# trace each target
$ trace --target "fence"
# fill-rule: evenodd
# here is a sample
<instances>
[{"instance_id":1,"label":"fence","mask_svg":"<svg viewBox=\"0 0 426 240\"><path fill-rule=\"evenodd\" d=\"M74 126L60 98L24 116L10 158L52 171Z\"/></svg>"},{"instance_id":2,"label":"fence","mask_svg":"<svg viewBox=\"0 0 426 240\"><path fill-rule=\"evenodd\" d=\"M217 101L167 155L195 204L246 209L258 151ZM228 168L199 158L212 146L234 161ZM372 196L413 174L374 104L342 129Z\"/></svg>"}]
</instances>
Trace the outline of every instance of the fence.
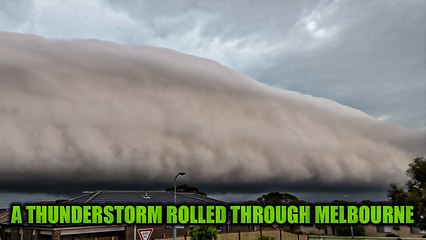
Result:
<instances>
[{"instance_id":1,"label":"fence","mask_svg":"<svg viewBox=\"0 0 426 240\"><path fill-rule=\"evenodd\" d=\"M395 240L399 239L406 240L424 240L425 238L405 237L399 237L401 238L395 237L389 237L369 236L356 236L353 238L349 236L341 236L317 235L309 235L309 240L353 240L351 239L358 240Z\"/></svg>"},{"instance_id":2,"label":"fence","mask_svg":"<svg viewBox=\"0 0 426 240\"><path fill-rule=\"evenodd\" d=\"M270 236L272 237L276 240L308 240L309 238L307 234L296 234L288 232L278 230L274 230L266 231L262 230L262 235L266 236ZM226 233L218 234L218 236L217 240L257 240L260 235L260 232L239 232L235 233ZM176 240L190 240L192 239L188 236L184 236L186 237L177 237ZM166 238L163 240L172 240L172 238Z\"/></svg>"},{"instance_id":3,"label":"fence","mask_svg":"<svg viewBox=\"0 0 426 240\"><path fill-rule=\"evenodd\" d=\"M295 234L287 232L275 230L276 231L262 231L262 235L269 236L273 237L276 240L352 240L352 237L334 236L321 236L317 235ZM218 234L217 240L257 240L261 232L240 232L238 233L232 233ZM390 237L364 237L366 236L360 237L358 236L353 238L356 240L395 240L398 238ZM401 240L421 240L425 238L414 238L402 237ZM192 239L188 236L184 237L177 237L176 240L190 240ZM166 238L162 240L172 240L172 238Z\"/></svg>"}]
</instances>

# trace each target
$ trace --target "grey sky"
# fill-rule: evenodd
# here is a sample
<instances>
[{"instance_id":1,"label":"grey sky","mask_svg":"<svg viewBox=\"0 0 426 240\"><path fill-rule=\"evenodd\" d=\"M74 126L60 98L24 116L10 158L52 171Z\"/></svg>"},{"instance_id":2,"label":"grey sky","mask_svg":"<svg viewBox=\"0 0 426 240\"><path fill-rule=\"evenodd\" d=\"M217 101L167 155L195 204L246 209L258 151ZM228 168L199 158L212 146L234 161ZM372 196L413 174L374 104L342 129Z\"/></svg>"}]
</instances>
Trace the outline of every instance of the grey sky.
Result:
<instances>
[{"instance_id":1,"label":"grey sky","mask_svg":"<svg viewBox=\"0 0 426 240\"><path fill-rule=\"evenodd\" d=\"M360 113L326 101L287 92L277 100L274 94L245 101L247 90L228 75L223 77L230 82L206 82L198 84L193 75L180 75L186 90L167 87L165 92L154 89L146 96L133 98L127 91L141 91L142 87L132 81L133 74L143 74L128 61L134 56L125 50L116 63L108 62L110 50L126 48L95 42L68 42L69 46L85 49L84 43L97 48L80 61L79 56L59 46L53 56L76 64L75 68L55 68L42 76L39 69L20 64L27 55L19 50L29 36L16 37L16 48L0 48L0 81L0 128L4 137L0 138L0 164L14 167L0 172L8 180L0 181L0 206L14 200L64 197L77 194L83 189L96 190L100 188L161 189L168 185L176 167L190 167L182 182L190 185L196 182L206 191L226 200L254 198L265 191L290 191L308 200L331 199L349 193L357 199L380 199L388 182L393 181L401 183L405 180L404 171L412 157L426 153L426 0L395 1L126 1L18 1L6 0L0 2L0 31L35 34L50 39L96 39L124 44L157 46L213 60L268 85L337 102L364 112L390 125L368 120L359 121L317 109L318 104L356 115ZM202 164L216 164L213 159L240 167L223 173L220 177L234 177L235 184L210 181L219 176L208 172ZM187 106L188 102L194 103L185 116L196 116L194 108L205 103L213 113L210 117L174 118L175 106ZM42 41L28 47L40 61L52 62L39 52L55 52L49 44ZM145 119L141 126L136 124L141 109L149 108L159 118ZM145 131L153 131L151 138L165 146L162 150L138 137L145 136ZM203 88L223 90L231 96L213 95L204 99ZM77 80L68 82L51 82L51 77L66 76L71 71ZM119 107L136 100L148 103L140 108L130 110ZM92 75L104 59L111 74ZM142 173L153 174L146 185L140 184L138 174ZM149 156L149 169L134 159ZM230 121L219 125L221 113L229 113ZM162 166L156 163L158 159L170 166L170 172L159 170ZM102 176L83 178L88 171L97 171ZM258 185L245 182L248 176L259 179ZM206 126L198 124L200 120L214 124L208 132ZM111 78L117 75L124 78L120 86ZM72 108L81 114L73 115L61 110ZM152 72L164 72L156 61ZM268 163L262 167L246 163L247 159L261 164ZM45 114L52 106L57 110L56 115ZM282 171L293 177L294 181L283 179ZM88 76L95 76L91 82L78 82ZM174 104L168 104L166 99L147 96L167 96ZM274 126L282 127L286 130L275 134ZM120 122L113 117L117 111L122 113ZM34 189L45 189L45 193L34 194ZM208 66L192 59L199 68ZM175 71L174 62L164 65ZM227 149L226 144L232 146L234 140L239 146ZM164 83L171 82L165 70ZM177 127L164 130L162 124ZM80 181L73 181L76 174L82 176ZM7 82L17 76L21 81ZM108 181L112 171L117 177ZM111 103L111 108L103 107L105 102ZM66 152L62 144L72 146ZM287 114L294 117L280 121ZM119 65L129 71L120 72ZM147 144L140 147L135 140ZM99 124L108 131L99 131ZM104 77L108 82L103 82L97 77ZM63 185L70 186L64 193ZM125 128L130 122L134 128ZM277 171L268 176L270 169ZM313 132L315 136L303 138ZM116 96L109 99L103 95ZM117 158L122 164L117 167ZM223 103L224 108L215 103Z\"/></svg>"},{"instance_id":2,"label":"grey sky","mask_svg":"<svg viewBox=\"0 0 426 240\"><path fill-rule=\"evenodd\" d=\"M50 38L68 38L99 39L130 44L144 44L169 48L202 57L210 58L269 85L333 100L358 109L376 118L412 128L426 127L426 2L421 0L399 1L64 1L6 1L1 1L0 16L0 31L31 33Z\"/></svg>"}]
</instances>

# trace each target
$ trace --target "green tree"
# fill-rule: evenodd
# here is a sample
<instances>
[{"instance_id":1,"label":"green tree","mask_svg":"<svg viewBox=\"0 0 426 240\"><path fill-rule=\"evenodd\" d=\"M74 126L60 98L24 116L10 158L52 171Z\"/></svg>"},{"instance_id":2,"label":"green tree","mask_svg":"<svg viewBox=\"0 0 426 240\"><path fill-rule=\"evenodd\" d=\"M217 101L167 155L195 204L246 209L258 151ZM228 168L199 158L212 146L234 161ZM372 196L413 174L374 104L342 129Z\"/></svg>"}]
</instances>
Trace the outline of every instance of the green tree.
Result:
<instances>
[{"instance_id":1,"label":"green tree","mask_svg":"<svg viewBox=\"0 0 426 240\"><path fill-rule=\"evenodd\" d=\"M301 201L295 196L291 194L287 193L272 192L265 195L263 195L257 199L257 203L261 204L262 205L271 205L288 204L292 204L301 203Z\"/></svg>"},{"instance_id":2,"label":"green tree","mask_svg":"<svg viewBox=\"0 0 426 240\"><path fill-rule=\"evenodd\" d=\"M388 196L391 201L395 204L397 204L402 205L407 204L408 198L408 193L404 191L404 189L393 183L389 185L388 192Z\"/></svg>"},{"instance_id":3,"label":"green tree","mask_svg":"<svg viewBox=\"0 0 426 240\"><path fill-rule=\"evenodd\" d=\"M192 240L216 240L217 238L218 233L216 228L211 227L207 226L198 226L194 228L189 232L189 234Z\"/></svg>"},{"instance_id":4,"label":"green tree","mask_svg":"<svg viewBox=\"0 0 426 240\"><path fill-rule=\"evenodd\" d=\"M409 164L409 167L406 173L408 180L406 183L406 187L407 191L395 184L390 184L388 190L388 196L391 201L395 204L402 205L414 205L416 210L414 215L416 223L418 228L425 230L426 228L426 158L422 157L418 157L413 160L413 162Z\"/></svg>"},{"instance_id":5,"label":"green tree","mask_svg":"<svg viewBox=\"0 0 426 240\"><path fill-rule=\"evenodd\" d=\"M406 173L409 179L407 182L408 191L414 191L424 189L426 186L426 158L422 157L419 157L414 159L412 163L409 164L409 168Z\"/></svg>"}]
</instances>

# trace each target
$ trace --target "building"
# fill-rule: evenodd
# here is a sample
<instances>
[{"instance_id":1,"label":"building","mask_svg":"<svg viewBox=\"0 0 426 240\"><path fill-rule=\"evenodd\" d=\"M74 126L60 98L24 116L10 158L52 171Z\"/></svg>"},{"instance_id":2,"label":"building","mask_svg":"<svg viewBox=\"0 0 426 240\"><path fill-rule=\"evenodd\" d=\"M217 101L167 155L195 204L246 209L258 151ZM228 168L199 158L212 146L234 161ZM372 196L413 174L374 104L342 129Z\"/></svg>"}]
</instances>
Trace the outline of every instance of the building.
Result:
<instances>
[{"instance_id":1,"label":"building","mask_svg":"<svg viewBox=\"0 0 426 240\"><path fill-rule=\"evenodd\" d=\"M136 229L143 228L154 228L152 236L154 239L171 238L173 231L172 225L128 225L124 224L112 225L44 225L37 226L31 225L13 226L8 223L9 217L9 211L6 209L0 209L0 240L140 240ZM87 192L80 196L69 200L59 200L51 202L38 202L39 204L76 205L104 205L108 204L115 205L174 205L174 193L165 191L96 191L94 192ZM216 226L220 233L232 233L257 232L279 230L280 234L288 231L293 232L311 234L322 234L331 235L335 234L335 228L331 225L326 226L327 231L320 231L313 225L253 225L249 224L233 225L228 223ZM392 226L370 225L365 225L365 232L367 236L377 236L383 237L391 233L405 237L421 237L426 235L426 231L422 231L412 226L400 226L399 230L395 231ZM228 203L201 195L194 193L186 193L178 192L176 195L176 202L180 205L227 205ZM177 229L178 236L185 236L193 226L189 225L181 226Z\"/></svg>"},{"instance_id":2,"label":"building","mask_svg":"<svg viewBox=\"0 0 426 240\"><path fill-rule=\"evenodd\" d=\"M139 240L139 236L137 236L136 229L152 227L154 229L152 237L156 239L163 238L172 237L173 229L171 225L146 225L140 226L120 224L121 225L71 225L67 226L61 225L43 225L37 226L31 225L13 226L8 223L9 215L9 211L1 211L0 216L0 236L1 240ZM78 197L66 201L60 200L54 204L73 205L92 205L115 204L140 205L174 205L174 192L160 191L96 191L94 192L88 192ZM190 204L193 205L223 205L228 203L194 193L185 193L177 192L176 199L177 204L182 205ZM192 226L187 226L180 226L177 230L178 236L186 235ZM226 231L227 225L223 226L218 226L218 230L222 232Z\"/></svg>"}]
</instances>

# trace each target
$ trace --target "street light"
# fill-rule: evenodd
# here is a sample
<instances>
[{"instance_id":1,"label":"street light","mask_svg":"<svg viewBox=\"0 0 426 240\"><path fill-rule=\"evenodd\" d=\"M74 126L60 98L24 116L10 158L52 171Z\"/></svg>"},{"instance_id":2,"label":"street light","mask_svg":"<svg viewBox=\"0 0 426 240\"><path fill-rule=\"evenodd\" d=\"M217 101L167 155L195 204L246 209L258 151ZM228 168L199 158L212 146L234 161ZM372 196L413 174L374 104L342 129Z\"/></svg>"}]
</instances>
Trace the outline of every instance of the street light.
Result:
<instances>
[{"instance_id":1,"label":"street light","mask_svg":"<svg viewBox=\"0 0 426 240\"><path fill-rule=\"evenodd\" d=\"M353 225L350 225L351 236L353 240L354 237L354 234ZM349 195L346 194L345 197L349 205L349 199L348 201Z\"/></svg>"},{"instance_id":2,"label":"street light","mask_svg":"<svg viewBox=\"0 0 426 240\"><path fill-rule=\"evenodd\" d=\"M177 199L176 201L177 196L176 191L177 193L177 187L176 185L178 176L182 176L186 174L185 172L180 172L175 176L174 181L174 202L175 206L177 203ZM173 240L176 240L177 233L176 226L175 224L173 227Z\"/></svg>"}]
</instances>

